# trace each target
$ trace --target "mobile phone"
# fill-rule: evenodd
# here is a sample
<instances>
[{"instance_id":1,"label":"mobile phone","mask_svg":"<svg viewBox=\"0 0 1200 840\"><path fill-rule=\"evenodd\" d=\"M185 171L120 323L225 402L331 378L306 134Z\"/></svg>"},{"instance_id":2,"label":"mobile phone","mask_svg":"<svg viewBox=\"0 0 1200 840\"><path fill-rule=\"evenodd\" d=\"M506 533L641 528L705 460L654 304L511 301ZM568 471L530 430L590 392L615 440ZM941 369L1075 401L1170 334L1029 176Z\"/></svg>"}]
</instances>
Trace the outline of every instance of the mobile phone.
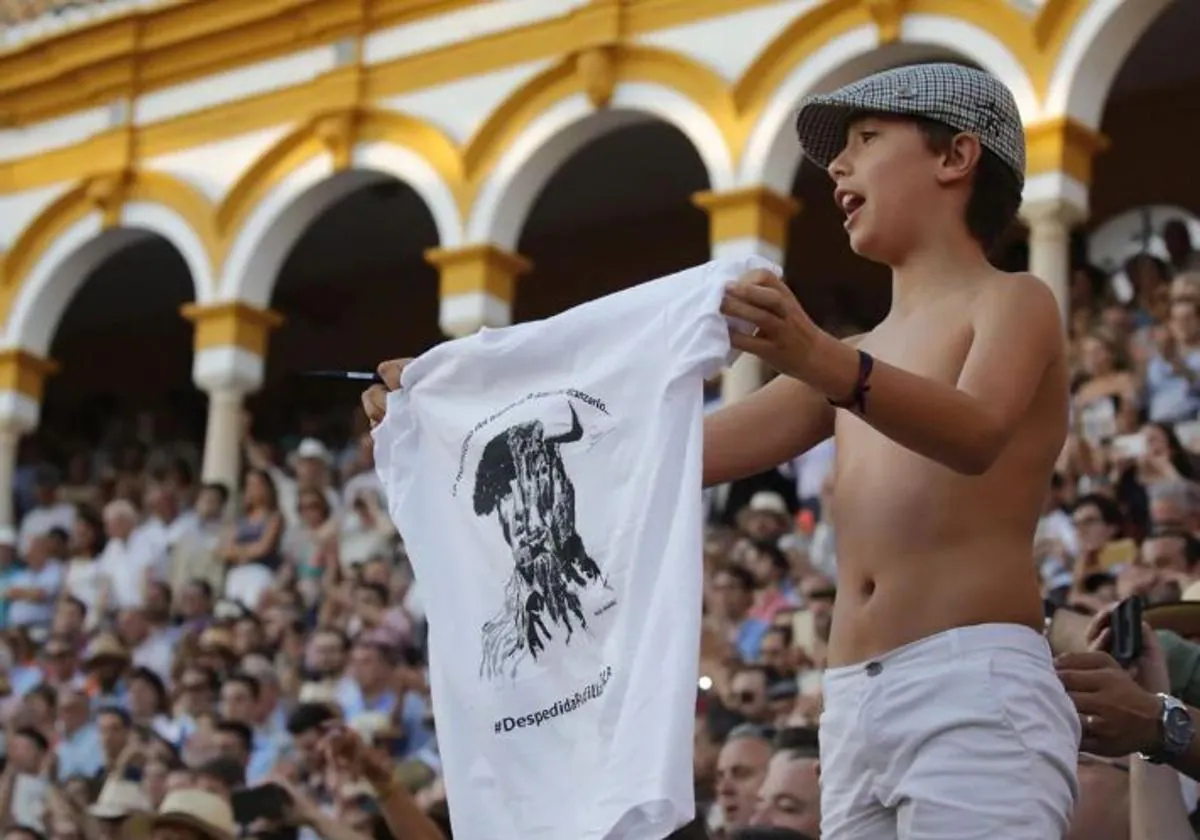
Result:
<instances>
[{"instance_id":1,"label":"mobile phone","mask_svg":"<svg viewBox=\"0 0 1200 840\"><path fill-rule=\"evenodd\" d=\"M794 613L792 619L792 647L803 649L811 654L816 646L816 635L815 618L810 610L802 609Z\"/></svg>"},{"instance_id":2,"label":"mobile phone","mask_svg":"<svg viewBox=\"0 0 1200 840\"><path fill-rule=\"evenodd\" d=\"M1110 653L1117 662L1126 667L1133 664L1140 656L1143 650L1142 625L1142 604L1139 597L1135 596L1120 602L1111 614L1110 623Z\"/></svg>"},{"instance_id":3,"label":"mobile phone","mask_svg":"<svg viewBox=\"0 0 1200 840\"><path fill-rule=\"evenodd\" d=\"M261 820L276 822L283 820L291 803L291 797L284 788L277 784L268 783L259 786L233 792L231 803L235 821L240 825L246 825Z\"/></svg>"},{"instance_id":4,"label":"mobile phone","mask_svg":"<svg viewBox=\"0 0 1200 840\"><path fill-rule=\"evenodd\" d=\"M1131 460L1139 458L1146 454L1147 446L1145 437L1139 433L1120 435L1113 438L1110 445L1112 454L1115 458L1127 459Z\"/></svg>"}]
</instances>

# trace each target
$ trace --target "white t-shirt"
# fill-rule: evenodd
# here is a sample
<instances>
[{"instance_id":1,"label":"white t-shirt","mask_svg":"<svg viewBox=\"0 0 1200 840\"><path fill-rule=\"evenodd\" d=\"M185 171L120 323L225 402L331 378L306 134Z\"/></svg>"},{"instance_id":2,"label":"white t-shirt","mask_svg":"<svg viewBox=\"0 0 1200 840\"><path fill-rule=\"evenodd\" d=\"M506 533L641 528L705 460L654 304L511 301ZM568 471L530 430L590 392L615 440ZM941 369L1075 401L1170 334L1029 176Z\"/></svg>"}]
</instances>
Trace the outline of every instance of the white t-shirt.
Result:
<instances>
[{"instance_id":1,"label":"white t-shirt","mask_svg":"<svg viewBox=\"0 0 1200 840\"><path fill-rule=\"evenodd\" d=\"M703 383L731 359L728 325L719 308L725 286L749 268L779 269L763 259L720 260L597 300L543 321L483 332L435 348L405 367L401 389L389 395L386 420L375 430L375 460L392 515L413 563L430 623L431 691L454 835L468 840L659 840L693 818L692 745L698 666L702 563L701 482Z\"/></svg>"}]
</instances>

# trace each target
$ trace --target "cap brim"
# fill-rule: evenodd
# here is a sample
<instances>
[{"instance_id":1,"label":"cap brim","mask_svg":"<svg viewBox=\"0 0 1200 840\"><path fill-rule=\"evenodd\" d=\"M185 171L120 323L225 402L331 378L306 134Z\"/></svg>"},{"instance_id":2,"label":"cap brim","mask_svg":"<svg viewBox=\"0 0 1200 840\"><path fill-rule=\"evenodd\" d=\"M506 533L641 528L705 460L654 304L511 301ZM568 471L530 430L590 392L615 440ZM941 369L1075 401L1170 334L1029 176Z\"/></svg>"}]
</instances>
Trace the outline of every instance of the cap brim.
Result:
<instances>
[{"instance_id":1,"label":"cap brim","mask_svg":"<svg viewBox=\"0 0 1200 840\"><path fill-rule=\"evenodd\" d=\"M840 91L829 94L812 96L805 100L798 113L795 126L800 145L805 156L826 169L845 147L847 139L847 129L851 120L859 115L869 114L888 115L898 117L923 117L938 119L916 104L907 104L902 100L887 95L883 88L865 87L851 94Z\"/></svg>"},{"instance_id":2,"label":"cap brim","mask_svg":"<svg viewBox=\"0 0 1200 840\"><path fill-rule=\"evenodd\" d=\"M814 96L807 100L798 113L795 127L800 146L805 156L822 168L827 168L845 147L847 126L852 116L864 110L861 106L830 96Z\"/></svg>"}]
</instances>

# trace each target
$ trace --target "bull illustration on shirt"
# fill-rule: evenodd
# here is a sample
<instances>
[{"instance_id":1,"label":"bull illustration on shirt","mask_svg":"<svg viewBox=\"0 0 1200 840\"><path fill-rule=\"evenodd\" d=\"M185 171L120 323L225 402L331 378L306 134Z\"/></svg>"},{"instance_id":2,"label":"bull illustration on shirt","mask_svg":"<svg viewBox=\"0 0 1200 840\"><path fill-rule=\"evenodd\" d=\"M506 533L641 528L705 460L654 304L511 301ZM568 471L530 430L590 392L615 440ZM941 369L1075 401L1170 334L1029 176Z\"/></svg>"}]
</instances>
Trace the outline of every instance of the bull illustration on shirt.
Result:
<instances>
[{"instance_id":1,"label":"bull illustration on shirt","mask_svg":"<svg viewBox=\"0 0 1200 840\"><path fill-rule=\"evenodd\" d=\"M575 489L563 462L560 448L582 440L583 430L574 405L570 406L571 427L560 435L550 435L540 419L513 425L494 436L485 446L476 472L473 502L475 514L484 518L495 513L505 540L512 552L515 567L505 587L504 605L499 614L484 624L481 676L490 679L514 674L527 655L536 660L550 640L563 633L567 645L576 631L588 627L580 592L593 583L603 583L601 569L589 554L575 526Z\"/></svg>"}]
</instances>

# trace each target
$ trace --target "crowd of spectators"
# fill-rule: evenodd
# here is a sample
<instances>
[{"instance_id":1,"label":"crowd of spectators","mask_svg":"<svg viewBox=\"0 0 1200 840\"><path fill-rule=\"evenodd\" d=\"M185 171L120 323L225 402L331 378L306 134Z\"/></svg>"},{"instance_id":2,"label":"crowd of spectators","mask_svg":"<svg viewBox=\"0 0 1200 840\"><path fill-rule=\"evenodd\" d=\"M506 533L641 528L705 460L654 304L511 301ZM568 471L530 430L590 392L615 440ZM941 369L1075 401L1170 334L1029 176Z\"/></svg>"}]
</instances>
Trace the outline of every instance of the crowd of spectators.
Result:
<instances>
[{"instance_id":1,"label":"crowd of spectators","mask_svg":"<svg viewBox=\"0 0 1200 840\"><path fill-rule=\"evenodd\" d=\"M243 475L238 488L195 481L196 443L126 434L97 449L68 451L59 464L37 457L19 465L14 490L20 527L0 534L0 720L3 724L0 807L6 840L112 840L154 825L213 840L232 840L249 807L239 793L269 783L284 789L290 804L270 820L251 813L255 837L450 837L436 735L428 698L425 622L419 586L385 507L361 417L332 449L333 436L309 436L275 445L255 439L249 417L243 428ZM1047 498L1031 556L1049 607L1089 616L1121 599L1139 595L1150 608L1175 603L1176 634L1165 634L1173 687L1200 704L1200 648L1185 640L1200 635L1200 469L1200 273L1200 258L1178 225L1162 232L1169 260L1142 254L1130 261L1126 286L1093 268L1079 268L1071 291L1070 350L1075 368L1072 429ZM836 591L837 537L832 525L835 446L830 440L779 469L705 493L710 516L703 558L706 588L694 741L695 790L700 815L717 838L818 838L821 677ZM1080 755L1081 797L1072 838L1148 838L1131 814L1139 807L1128 760ZM380 788L396 788L425 821L405 836L390 819ZM1197 784L1174 774L1170 805L1185 819L1197 809Z\"/></svg>"}]
</instances>

